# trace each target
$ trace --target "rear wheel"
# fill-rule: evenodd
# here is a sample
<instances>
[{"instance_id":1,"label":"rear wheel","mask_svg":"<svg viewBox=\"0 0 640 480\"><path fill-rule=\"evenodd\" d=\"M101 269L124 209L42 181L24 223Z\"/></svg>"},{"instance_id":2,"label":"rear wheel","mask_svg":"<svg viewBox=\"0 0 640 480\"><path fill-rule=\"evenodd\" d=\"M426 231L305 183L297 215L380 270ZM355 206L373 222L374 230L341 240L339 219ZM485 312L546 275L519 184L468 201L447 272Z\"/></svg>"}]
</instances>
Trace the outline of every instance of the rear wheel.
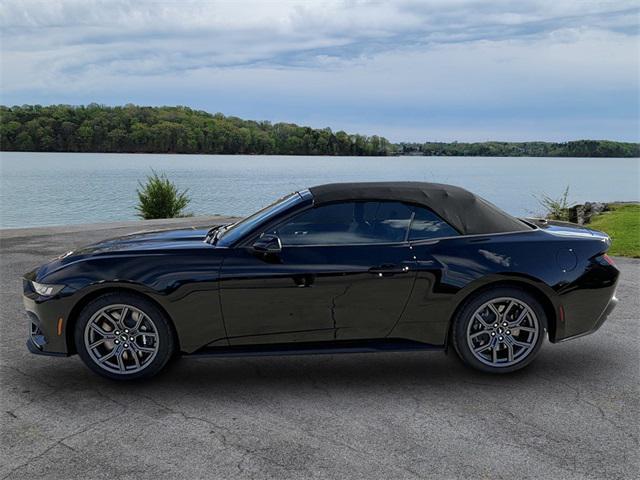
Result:
<instances>
[{"instance_id":1,"label":"rear wheel","mask_svg":"<svg viewBox=\"0 0 640 480\"><path fill-rule=\"evenodd\" d=\"M173 354L175 343L170 325L164 314L150 301L140 296L124 292L105 294L92 301L81 311L75 330L75 342L78 353L86 365L95 372L108 378L120 380L130 380L148 378L159 372L166 364Z\"/></svg>"},{"instance_id":2,"label":"rear wheel","mask_svg":"<svg viewBox=\"0 0 640 480\"><path fill-rule=\"evenodd\" d=\"M500 287L477 294L466 302L456 315L453 326L453 342L456 351L464 363L479 370L492 373L507 373L523 368L533 360L539 351L542 344L547 323L544 310L538 301L526 291L512 287Z\"/></svg>"}]
</instances>

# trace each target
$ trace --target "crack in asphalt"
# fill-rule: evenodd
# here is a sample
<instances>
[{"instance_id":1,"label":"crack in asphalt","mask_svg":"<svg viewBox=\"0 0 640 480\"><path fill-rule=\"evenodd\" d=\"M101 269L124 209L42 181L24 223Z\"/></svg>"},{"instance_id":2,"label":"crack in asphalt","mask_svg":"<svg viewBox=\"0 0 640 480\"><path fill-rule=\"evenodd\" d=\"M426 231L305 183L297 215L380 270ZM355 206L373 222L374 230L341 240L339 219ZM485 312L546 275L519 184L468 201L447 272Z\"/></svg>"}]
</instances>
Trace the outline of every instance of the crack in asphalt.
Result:
<instances>
[{"instance_id":1,"label":"crack in asphalt","mask_svg":"<svg viewBox=\"0 0 640 480\"><path fill-rule=\"evenodd\" d=\"M91 430L91 429L112 419L111 414L106 418L86 425L82 428L59 439L37 455L29 457L26 461L10 470L6 475L1 478L4 480L8 478L19 470L25 467L31 463L43 457L56 447L61 445L73 451L76 451L72 447L66 444L65 441L76 436Z\"/></svg>"},{"instance_id":2,"label":"crack in asphalt","mask_svg":"<svg viewBox=\"0 0 640 480\"><path fill-rule=\"evenodd\" d=\"M555 384L560 384L572 390L575 394L575 401L578 403L582 403L588 405L597 410L602 419L611 425L617 430L626 435L633 440L636 445L640 445L639 438L631 432L626 430L623 426L619 425L607 416L603 408L599 405L582 397L582 393L577 387L559 379L550 379L538 373L536 376L548 382Z\"/></svg>"},{"instance_id":3,"label":"crack in asphalt","mask_svg":"<svg viewBox=\"0 0 640 480\"><path fill-rule=\"evenodd\" d=\"M268 448L252 448L242 443L236 441L232 442L228 439L227 435L234 435L228 427L224 427L206 418L190 415L182 411L159 402L155 399L146 395L136 394L137 396L148 400L157 406L173 414L178 415L187 420L199 421L219 429L226 431L226 435L218 431L216 432L219 436L224 447L230 447L235 448L243 452L242 457L237 464L238 471L246 471L239 466L245 461L248 455L253 455L269 463L282 468L289 468L290 466L277 461L261 452L268 450ZM334 438L329 438L321 436L314 432L299 427L295 427L288 430L297 430L310 437L329 442L337 446L344 448L368 459L368 460L387 468L376 459L371 452L363 451L352 446L347 443L341 442ZM416 478L421 478L420 473L403 466L401 470L411 474ZM263 423L268 422L275 426L282 427L282 424L261 418Z\"/></svg>"}]
</instances>

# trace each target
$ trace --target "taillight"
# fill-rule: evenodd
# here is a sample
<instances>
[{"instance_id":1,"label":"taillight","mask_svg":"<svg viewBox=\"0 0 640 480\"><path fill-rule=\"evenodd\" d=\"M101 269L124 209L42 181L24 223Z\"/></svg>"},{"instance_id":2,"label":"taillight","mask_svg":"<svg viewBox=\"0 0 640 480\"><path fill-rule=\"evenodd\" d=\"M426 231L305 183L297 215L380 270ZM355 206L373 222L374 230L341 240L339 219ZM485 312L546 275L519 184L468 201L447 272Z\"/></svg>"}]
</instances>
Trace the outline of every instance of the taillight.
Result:
<instances>
[{"instance_id":1,"label":"taillight","mask_svg":"<svg viewBox=\"0 0 640 480\"><path fill-rule=\"evenodd\" d=\"M613 259L606 254L605 255L604 253L603 258L609 265L614 266L615 266Z\"/></svg>"}]
</instances>

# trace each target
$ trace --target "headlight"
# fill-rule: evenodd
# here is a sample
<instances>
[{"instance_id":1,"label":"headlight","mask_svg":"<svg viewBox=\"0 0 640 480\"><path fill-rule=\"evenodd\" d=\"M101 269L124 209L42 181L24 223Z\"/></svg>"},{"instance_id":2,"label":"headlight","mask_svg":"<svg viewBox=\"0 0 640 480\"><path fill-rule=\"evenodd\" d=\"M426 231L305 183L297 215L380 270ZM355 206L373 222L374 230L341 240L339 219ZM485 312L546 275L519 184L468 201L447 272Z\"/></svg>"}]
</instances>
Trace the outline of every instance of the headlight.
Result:
<instances>
[{"instance_id":1,"label":"headlight","mask_svg":"<svg viewBox=\"0 0 640 480\"><path fill-rule=\"evenodd\" d=\"M32 281L31 283L34 289L39 295L44 296L52 296L56 294L65 287L62 285L57 285L43 284Z\"/></svg>"}]
</instances>

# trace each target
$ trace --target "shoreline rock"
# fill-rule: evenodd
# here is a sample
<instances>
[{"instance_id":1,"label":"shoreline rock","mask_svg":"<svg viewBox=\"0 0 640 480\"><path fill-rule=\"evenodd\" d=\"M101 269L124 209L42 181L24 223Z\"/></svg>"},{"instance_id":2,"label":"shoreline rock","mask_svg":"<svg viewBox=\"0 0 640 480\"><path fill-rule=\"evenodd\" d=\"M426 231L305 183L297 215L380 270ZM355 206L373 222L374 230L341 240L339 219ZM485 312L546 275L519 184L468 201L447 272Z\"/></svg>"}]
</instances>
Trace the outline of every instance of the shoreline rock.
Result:
<instances>
[{"instance_id":1,"label":"shoreline rock","mask_svg":"<svg viewBox=\"0 0 640 480\"><path fill-rule=\"evenodd\" d=\"M573 206L568 209L569 217L569 222L575 223L581 225L590 223L592 217L596 215L609 210L609 204L601 202L586 202L583 204L578 204Z\"/></svg>"},{"instance_id":2,"label":"shoreline rock","mask_svg":"<svg viewBox=\"0 0 640 480\"><path fill-rule=\"evenodd\" d=\"M591 218L603 212L609 211L611 205L628 204L639 204L639 201L615 201L611 202L586 202L583 204L577 204L568 208L569 222L575 223L582 225L590 223Z\"/></svg>"}]
</instances>

